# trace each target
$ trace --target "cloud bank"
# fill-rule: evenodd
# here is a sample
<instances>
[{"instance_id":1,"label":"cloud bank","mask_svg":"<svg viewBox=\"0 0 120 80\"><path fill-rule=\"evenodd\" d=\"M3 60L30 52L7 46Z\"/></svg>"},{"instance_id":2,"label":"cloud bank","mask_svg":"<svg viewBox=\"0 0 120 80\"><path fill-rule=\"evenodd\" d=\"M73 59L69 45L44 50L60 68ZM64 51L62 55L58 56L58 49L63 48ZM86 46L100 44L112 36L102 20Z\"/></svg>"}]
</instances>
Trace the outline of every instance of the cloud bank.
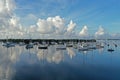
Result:
<instances>
[{"instance_id":1,"label":"cloud bank","mask_svg":"<svg viewBox=\"0 0 120 80\"><path fill-rule=\"evenodd\" d=\"M26 20L27 20L32 19L33 17L35 21L36 20L35 24L34 24L27 26L23 26L23 23L20 22L21 18L16 15L14 11L15 11L17 6L16 5L14 0L0 0L0 29L1 35L0 33L1 38L6 38L8 36L10 38L30 38L31 35L31 38L61 38L59 39L66 38L81 38L81 37L85 38L89 38L91 34L90 35L89 30L87 26L86 25L80 30L79 30L75 28L79 26L72 20L71 19L68 23L68 25L66 20L60 16L49 17L45 19L39 18L35 16L36 15L30 13L30 14L26 15L29 16L28 19L27 18L26 16ZM106 33L104 29L102 28L104 27L99 27L98 31L93 34L92 34L95 38L99 38L104 36L105 38L106 34ZM120 37L118 36L119 32L118 34L112 35L112 36L116 37L114 36ZM109 35L108 33L107 35Z\"/></svg>"}]
</instances>

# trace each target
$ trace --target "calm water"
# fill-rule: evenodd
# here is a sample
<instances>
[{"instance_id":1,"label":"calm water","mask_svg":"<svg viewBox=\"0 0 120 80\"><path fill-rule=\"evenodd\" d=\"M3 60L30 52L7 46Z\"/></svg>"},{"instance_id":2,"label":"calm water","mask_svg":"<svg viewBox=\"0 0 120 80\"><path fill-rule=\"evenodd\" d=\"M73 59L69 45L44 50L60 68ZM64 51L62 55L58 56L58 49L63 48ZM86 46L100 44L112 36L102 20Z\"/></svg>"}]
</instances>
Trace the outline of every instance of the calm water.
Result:
<instances>
[{"instance_id":1,"label":"calm water","mask_svg":"<svg viewBox=\"0 0 120 80\"><path fill-rule=\"evenodd\" d=\"M37 49L37 46L34 46L34 48L26 51L25 46L20 46L16 45L16 47L8 48L3 47L0 43L0 80L120 80L120 46L118 41L118 47L116 48L113 46L109 46L115 49L114 53L113 51L112 53L107 51L108 47L107 46L103 49L100 49L88 51L78 51L78 50L71 47L72 48L68 48L65 50L56 50L54 46L51 46L47 49L49 50L43 50Z\"/></svg>"}]
</instances>

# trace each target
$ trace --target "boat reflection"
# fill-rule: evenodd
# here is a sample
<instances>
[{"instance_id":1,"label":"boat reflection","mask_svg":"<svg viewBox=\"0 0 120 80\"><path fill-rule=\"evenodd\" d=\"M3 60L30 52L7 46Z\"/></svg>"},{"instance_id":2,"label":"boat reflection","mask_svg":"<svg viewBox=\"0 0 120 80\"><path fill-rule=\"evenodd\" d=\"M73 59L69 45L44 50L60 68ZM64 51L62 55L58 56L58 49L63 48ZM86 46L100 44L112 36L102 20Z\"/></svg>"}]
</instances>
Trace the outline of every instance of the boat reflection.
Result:
<instances>
[{"instance_id":1,"label":"boat reflection","mask_svg":"<svg viewBox=\"0 0 120 80\"><path fill-rule=\"evenodd\" d=\"M49 62L49 63L53 62L58 64L60 62L64 60L64 54L65 54L64 50L56 50L55 46L50 46L47 50L43 49L39 49L37 55L38 59L41 60L45 60Z\"/></svg>"}]
</instances>

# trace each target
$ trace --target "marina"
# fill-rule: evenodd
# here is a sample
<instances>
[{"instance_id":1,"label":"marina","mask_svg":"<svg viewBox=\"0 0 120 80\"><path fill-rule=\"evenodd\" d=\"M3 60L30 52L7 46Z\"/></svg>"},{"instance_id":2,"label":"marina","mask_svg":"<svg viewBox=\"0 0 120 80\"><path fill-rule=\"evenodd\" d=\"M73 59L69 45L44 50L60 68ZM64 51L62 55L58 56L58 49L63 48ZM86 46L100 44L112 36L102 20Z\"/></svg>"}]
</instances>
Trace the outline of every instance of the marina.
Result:
<instances>
[{"instance_id":1,"label":"marina","mask_svg":"<svg viewBox=\"0 0 120 80\"><path fill-rule=\"evenodd\" d=\"M120 80L120 0L0 0L0 80Z\"/></svg>"}]
</instances>

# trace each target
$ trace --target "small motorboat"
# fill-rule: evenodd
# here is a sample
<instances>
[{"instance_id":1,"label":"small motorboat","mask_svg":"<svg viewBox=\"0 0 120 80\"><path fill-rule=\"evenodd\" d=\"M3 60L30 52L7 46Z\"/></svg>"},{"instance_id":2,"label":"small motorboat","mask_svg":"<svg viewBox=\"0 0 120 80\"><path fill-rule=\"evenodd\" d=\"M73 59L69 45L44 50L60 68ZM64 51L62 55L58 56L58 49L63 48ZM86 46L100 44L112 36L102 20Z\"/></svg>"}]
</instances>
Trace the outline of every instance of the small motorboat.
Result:
<instances>
[{"instance_id":1,"label":"small motorboat","mask_svg":"<svg viewBox=\"0 0 120 80\"><path fill-rule=\"evenodd\" d=\"M56 47L56 50L66 50L66 46L64 45L59 44L59 45L54 46Z\"/></svg>"},{"instance_id":2,"label":"small motorboat","mask_svg":"<svg viewBox=\"0 0 120 80\"><path fill-rule=\"evenodd\" d=\"M72 43L68 43L67 42L66 47L73 47L73 44Z\"/></svg>"},{"instance_id":3,"label":"small motorboat","mask_svg":"<svg viewBox=\"0 0 120 80\"><path fill-rule=\"evenodd\" d=\"M34 44L30 43L26 45L26 49L29 49L33 48L33 45Z\"/></svg>"},{"instance_id":4,"label":"small motorboat","mask_svg":"<svg viewBox=\"0 0 120 80\"><path fill-rule=\"evenodd\" d=\"M46 45L40 45L39 44L38 49L48 49L48 46Z\"/></svg>"},{"instance_id":5,"label":"small motorboat","mask_svg":"<svg viewBox=\"0 0 120 80\"><path fill-rule=\"evenodd\" d=\"M115 47L117 47L117 44L115 44Z\"/></svg>"},{"instance_id":6,"label":"small motorboat","mask_svg":"<svg viewBox=\"0 0 120 80\"><path fill-rule=\"evenodd\" d=\"M108 52L113 52L115 50L111 48L112 49L108 49Z\"/></svg>"},{"instance_id":7,"label":"small motorboat","mask_svg":"<svg viewBox=\"0 0 120 80\"><path fill-rule=\"evenodd\" d=\"M7 43L3 43L3 46L7 47L7 48L11 47L15 47L15 43L9 42L5 42Z\"/></svg>"},{"instance_id":8,"label":"small motorboat","mask_svg":"<svg viewBox=\"0 0 120 80\"><path fill-rule=\"evenodd\" d=\"M20 46L24 46L26 44L24 42L20 42L19 45Z\"/></svg>"},{"instance_id":9,"label":"small motorboat","mask_svg":"<svg viewBox=\"0 0 120 80\"><path fill-rule=\"evenodd\" d=\"M91 50L87 47L82 47L84 48L80 48L77 50L82 51L87 51Z\"/></svg>"}]
</instances>

